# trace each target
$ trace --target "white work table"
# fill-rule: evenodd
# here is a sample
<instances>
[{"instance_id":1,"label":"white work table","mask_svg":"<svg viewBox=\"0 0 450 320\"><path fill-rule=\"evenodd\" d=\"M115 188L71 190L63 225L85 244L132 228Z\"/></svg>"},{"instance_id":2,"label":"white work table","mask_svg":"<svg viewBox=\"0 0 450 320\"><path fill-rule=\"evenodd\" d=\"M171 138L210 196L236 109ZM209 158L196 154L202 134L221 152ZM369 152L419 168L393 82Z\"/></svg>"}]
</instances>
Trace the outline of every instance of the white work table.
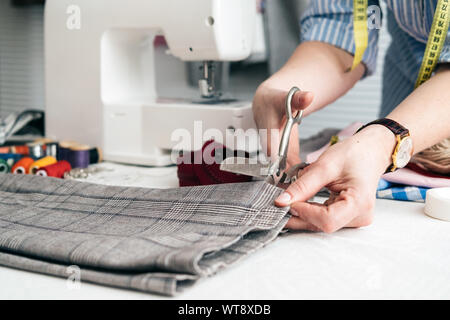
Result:
<instances>
[{"instance_id":1,"label":"white work table","mask_svg":"<svg viewBox=\"0 0 450 320\"><path fill-rule=\"evenodd\" d=\"M229 267L212 277L202 280L175 298L184 299L320 299L413 298L450 298L450 223L430 218L423 213L423 204L385 200L377 200L375 211L375 221L371 226L359 229L347 229L331 234L301 232L283 234L273 243ZM166 297L84 283L77 288L70 287L66 279L0 267L0 299L157 299ZM87 180L94 182L151 187L164 187L177 186L176 167L157 169L106 164L101 165L112 170L99 173Z\"/></svg>"}]
</instances>

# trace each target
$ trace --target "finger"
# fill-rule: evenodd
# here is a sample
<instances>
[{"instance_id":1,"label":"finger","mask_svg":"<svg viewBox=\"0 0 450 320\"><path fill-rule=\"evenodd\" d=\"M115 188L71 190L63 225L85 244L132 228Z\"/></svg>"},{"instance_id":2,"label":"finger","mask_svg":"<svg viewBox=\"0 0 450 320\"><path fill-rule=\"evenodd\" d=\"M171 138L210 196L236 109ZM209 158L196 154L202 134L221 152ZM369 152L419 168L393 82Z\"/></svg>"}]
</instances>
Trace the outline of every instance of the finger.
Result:
<instances>
[{"instance_id":1,"label":"finger","mask_svg":"<svg viewBox=\"0 0 450 320\"><path fill-rule=\"evenodd\" d=\"M317 232L317 231L321 231L320 229L313 225L304 221L297 217L294 217L294 216L289 219L287 224L286 224L285 228L292 230L305 230Z\"/></svg>"},{"instance_id":2,"label":"finger","mask_svg":"<svg viewBox=\"0 0 450 320\"><path fill-rule=\"evenodd\" d=\"M313 224L321 230L327 233L331 233L347 226L359 226L357 216L365 216L366 214L363 208L358 208L354 196L347 191L343 191L339 197L332 204L328 206L316 203L298 202L291 205L291 211L295 212L296 215L305 222ZM362 219L359 223L363 223Z\"/></svg>"},{"instance_id":3,"label":"finger","mask_svg":"<svg viewBox=\"0 0 450 320\"><path fill-rule=\"evenodd\" d=\"M312 164L301 172L301 173L297 180L293 183L275 200L275 205L284 207L299 201L306 201L315 195L324 187L330 183L335 179L335 174L330 170L328 166L320 162L317 162Z\"/></svg>"},{"instance_id":4,"label":"finger","mask_svg":"<svg viewBox=\"0 0 450 320\"><path fill-rule=\"evenodd\" d=\"M287 92L283 90L273 90L271 93L271 103L275 106L280 118L276 117L272 117L270 122L265 124L267 131L262 144L266 151L266 153L271 159L278 153L279 140L281 136L281 131L276 135L270 130L276 128L282 130L286 121L285 116L285 105ZM299 152L300 154L298 134L298 125L295 125L291 132L289 147L289 158L291 159L289 164L300 162ZM312 103L314 96L312 92L300 91L295 93L291 103L292 103L292 109L297 110L304 109ZM279 120L284 118L284 120L280 125ZM262 128L258 126L260 130Z\"/></svg>"},{"instance_id":5,"label":"finger","mask_svg":"<svg viewBox=\"0 0 450 320\"><path fill-rule=\"evenodd\" d=\"M295 124L292 129L290 137L288 152L287 163L288 167L290 167L297 164L301 162L300 155L300 148L299 139L298 124Z\"/></svg>"},{"instance_id":6,"label":"finger","mask_svg":"<svg viewBox=\"0 0 450 320\"><path fill-rule=\"evenodd\" d=\"M314 94L309 91L299 91L294 94L291 104L293 110L298 110L307 108L312 102L314 98ZM287 92L283 90L277 90L274 94L274 102L280 111L280 112L284 113L285 109L284 107L286 102Z\"/></svg>"},{"instance_id":7,"label":"finger","mask_svg":"<svg viewBox=\"0 0 450 320\"><path fill-rule=\"evenodd\" d=\"M310 106L314 99L314 95L312 92L306 91L298 91L294 96L292 100L292 109L295 110L302 110Z\"/></svg>"},{"instance_id":8,"label":"finger","mask_svg":"<svg viewBox=\"0 0 450 320\"><path fill-rule=\"evenodd\" d=\"M272 129L274 130L268 130L266 135L262 135L261 142L262 146L266 148L266 153L273 162L278 156L279 152L279 148L283 127L284 129L284 123L281 130ZM287 159L287 163L288 167L297 164L301 162L300 155L300 146L299 139L298 124L294 124L290 133L289 139L289 143Z\"/></svg>"}]
</instances>

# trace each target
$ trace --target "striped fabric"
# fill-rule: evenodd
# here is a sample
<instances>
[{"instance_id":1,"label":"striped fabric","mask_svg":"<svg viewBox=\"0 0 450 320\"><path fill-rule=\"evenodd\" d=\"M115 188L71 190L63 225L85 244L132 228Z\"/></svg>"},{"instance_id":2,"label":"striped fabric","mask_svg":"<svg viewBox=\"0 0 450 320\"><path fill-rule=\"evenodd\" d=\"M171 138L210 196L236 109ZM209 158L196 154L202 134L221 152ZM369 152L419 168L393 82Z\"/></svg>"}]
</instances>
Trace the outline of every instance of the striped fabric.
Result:
<instances>
[{"instance_id":1,"label":"striped fabric","mask_svg":"<svg viewBox=\"0 0 450 320\"><path fill-rule=\"evenodd\" d=\"M209 276L267 244L277 236L287 222L287 208L280 209L273 205L273 200L282 190L264 182L257 182L159 190L155 189L106 186L74 181L23 175L6 175L0 175L0 265L68 278L73 270L80 270L80 280L90 282L173 296L202 277Z\"/></svg>"},{"instance_id":2,"label":"striped fabric","mask_svg":"<svg viewBox=\"0 0 450 320\"><path fill-rule=\"evenodd\" d=\"M383 73L383 96L380 117L384 117L406 98L414 89L415 82L418 75L438 0L386 0L388 29L393 39L386 55ZM355 50L353 35L353 0L312 0L310 6L301 19L302 41L319 41L328 43L354 54ZM376 60L378 52L379 29L369 28L369 44L362 61L367 67L366 76L373 74L376 68ZM450 62L450 31L447 35L447 39L439 61L444 64ZM369 0L369 5L379 5L379 0ZM369 12L369 17L373 13Z\"/></svg>"}]
</instances>

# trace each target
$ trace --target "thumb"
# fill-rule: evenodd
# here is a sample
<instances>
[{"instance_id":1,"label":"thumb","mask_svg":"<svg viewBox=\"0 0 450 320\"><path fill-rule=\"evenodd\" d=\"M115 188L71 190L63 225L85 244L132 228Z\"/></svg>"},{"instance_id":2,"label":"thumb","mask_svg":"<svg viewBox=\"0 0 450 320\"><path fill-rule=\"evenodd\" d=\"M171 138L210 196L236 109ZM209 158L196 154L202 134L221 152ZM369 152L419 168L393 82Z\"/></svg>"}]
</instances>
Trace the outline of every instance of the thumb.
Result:
<instances>
[{"instance_id":1,"label":"thumb","mask_svg":"<svg viewBox=\"0 0 450 320\"><path fill-rule=\"evenodd\" d=\"M314 96L313 92L307 91L299 91L294 94L292 101L292 110L301 110L307 108L313 102ZM284 108L287 96L287 92L283 90L274 90L271 92L273 99L273 103L280 108L278 109L282 111L284 115Z\"/></svg>"},{"instance_id":2,"label":"thumb","mask_svg":"<svg viewBox=\"0 0 450 320\"><path fill-rule=\"evenodd\" d=\"M301 201L302 202L306 201L315 195L324 187L331 183L335 178L326 165L318 162L312 164L301 172L301 174L296 181L289 186L275 201L275 205L282 207L288 206L293 203Z\"/></svg>"},{"instance_id":3,"label":"thumb","mask_svg":"<svg viewBox=\"0 0 450 320\"><path fill-rule=\"evenodd\" d=\"M312 92L308 91L300 91L295 93L293 98L292 101L292 109L295 110L302 110L306 108L311 105L314 99L314 95Z\"/></svg>"}]
</instances>

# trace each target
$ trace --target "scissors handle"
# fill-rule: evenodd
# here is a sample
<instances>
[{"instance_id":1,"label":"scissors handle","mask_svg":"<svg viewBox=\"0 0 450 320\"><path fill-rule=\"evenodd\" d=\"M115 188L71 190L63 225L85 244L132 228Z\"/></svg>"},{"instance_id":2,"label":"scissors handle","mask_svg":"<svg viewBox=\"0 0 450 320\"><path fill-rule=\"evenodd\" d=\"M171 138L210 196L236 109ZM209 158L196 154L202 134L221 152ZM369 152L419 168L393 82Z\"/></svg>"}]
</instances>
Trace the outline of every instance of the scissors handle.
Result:
<instances>
[{"instance_id":1,"label":"scissors handle","mask_svg":"<svg viewBox=\"0 0 450 320\"><path fill-rule=\"evenodd\" d=\"M295 93L301 90L297 87L293 87L289 92L286 99L286 114L287 120L286 125L284 129L280 143L278 156L281 158L280 169L284 170L286 166L286 161L287 153L289 145L290 135L294 124L300 124L302 120L303 114L303 110L298 111L295 117L293 116L292 109L292 100Z\"/></svg>"},{"instance_id":2,"label":"scissors handle","mask_svg":"<svg viewBox=\"0 0 450 320\"><path fill-rule=\"evenodd\" d=\"M303 110L297 111L297 113L295 117L293 116L292 109L292 100L295 94L296 93L302 91L297 87L292 87L288 93L285 103L285 109L288 121L290 119L296 123L300 124L302 120L303 112Z\"/></svg>"}]
</instances>

